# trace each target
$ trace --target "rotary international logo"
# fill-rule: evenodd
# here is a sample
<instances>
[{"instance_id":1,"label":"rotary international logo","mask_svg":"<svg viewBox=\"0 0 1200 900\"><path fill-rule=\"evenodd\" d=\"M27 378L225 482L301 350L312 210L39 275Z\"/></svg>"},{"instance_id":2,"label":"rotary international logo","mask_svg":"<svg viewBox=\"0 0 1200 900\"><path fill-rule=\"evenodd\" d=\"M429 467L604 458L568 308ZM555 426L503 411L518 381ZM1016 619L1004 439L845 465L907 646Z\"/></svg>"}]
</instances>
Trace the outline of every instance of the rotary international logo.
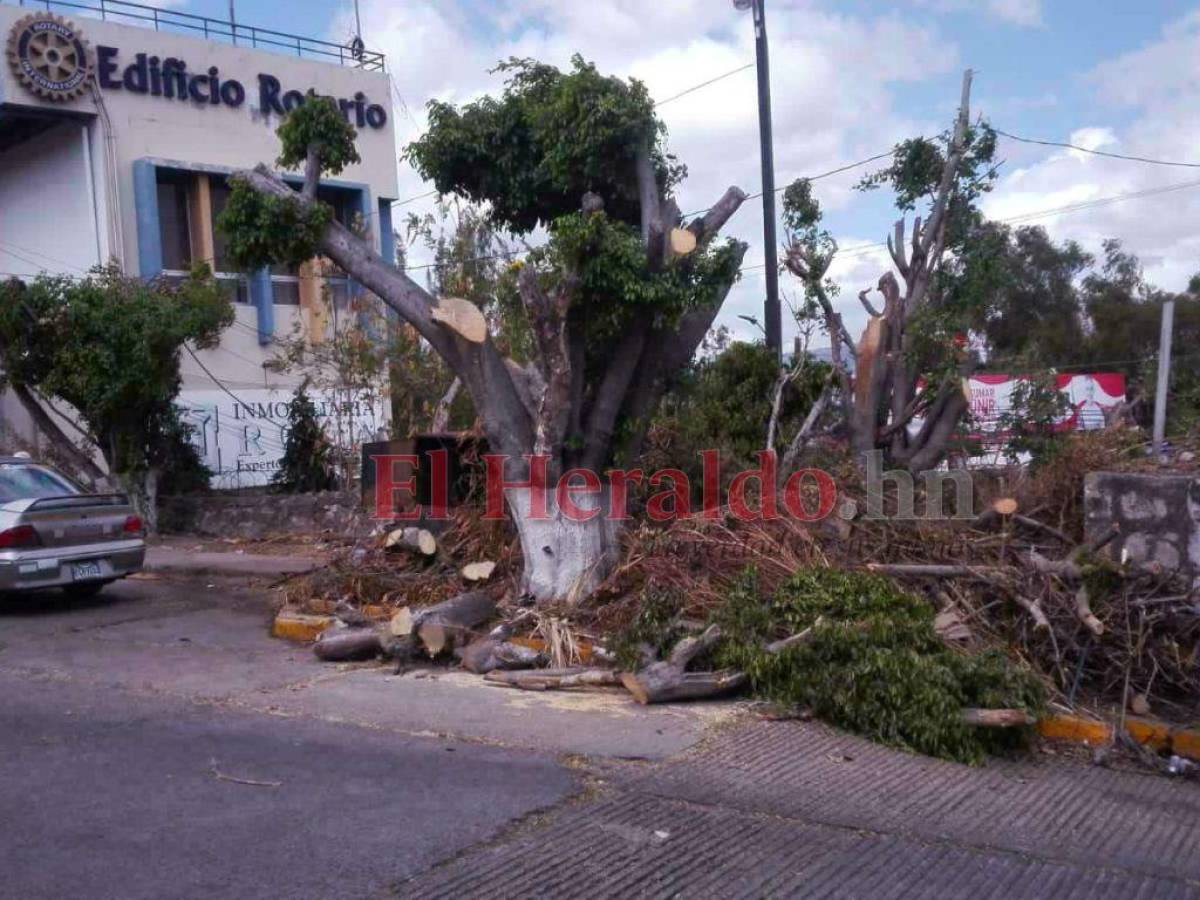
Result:
<instances>
[{"instance_id":1,"label":"rotary international logo","mask_svg":"<svg viewBox=\"0 0 1200 900\"><path fill-rule=\"evenodd\" d=\"M92 69L90 50L74 23L53 14L40 14L25 17L14 24L8 39L7 52L9 63L20 82L34 94L53 101L67 101L79 96L85 91Z\"/></svg>"}]
</instances>

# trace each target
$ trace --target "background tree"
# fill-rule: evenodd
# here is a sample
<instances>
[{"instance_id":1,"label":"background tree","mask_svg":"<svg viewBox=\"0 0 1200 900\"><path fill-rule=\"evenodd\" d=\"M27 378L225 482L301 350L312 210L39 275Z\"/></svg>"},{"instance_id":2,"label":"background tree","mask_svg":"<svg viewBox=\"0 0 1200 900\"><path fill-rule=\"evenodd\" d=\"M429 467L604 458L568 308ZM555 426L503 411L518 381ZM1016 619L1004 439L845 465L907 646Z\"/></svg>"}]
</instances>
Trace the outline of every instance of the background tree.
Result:
<instances>
[{"instance_id":1,"label":"background tree","mask_svg":"<svg viewBox=\"0 0 1200 900\"><path fill-rule=\"evenodd\" d=\"M1085 338L1086 315L1079 302L1078 281L1094 260L1073 240L1057 246L1041 226L1026 226L1014 229L1001 223L984 221L973 226L953 258L948 261L937 289L945 293L947 304L970 311L970 328L986 344L990 368L997 364L1009 371L1049 367L1077 359Z\"/></svg>"},{"instance_id":2,"label":"background tree","mask_svg":"<svg viewBox=\"0 0 1200 900\"><path fill-rule=\"evenodd\" d=\"M500 67L509 75L504 93L457 108L437 101L429 104L430 131L407 149L408 160L440 190L488 207L493 225L523 236L543 225L550 238L529 252L516 279L521 309L533 339L532 361L525 365L503 354L477 305L438 297L380 258L370 244L339 225L315 196L318 179L355 159L353 129L328 101L311 97L280 126L280 166L305 168L305 186L298 193L265 166L238 173L222 223L240 263L295 262L323 253L381 298L435 350L468 389L492 451L510 457L506 475L514 481L528 475L528 455L546 456L550 482L579 465L599 470L616 458L634 458L666 384L692 358L739 272L746 245L713 240L746 196L734 187L685 227L672 194L685 172L665 150L665 131L642 84L604 76L577 57L568 73L528 60L512 60ZM505 493L523 547L525 590L540 602L584 597L608 574L617 559L619 523L602 514L584 523L569 519L551 495L548 518L531 516L531 490L512 486Z\"/></svg>"},{"instance_id":3,"label":"background tree","mask_svg":"<svg viewBox=\"0 0 1200 900\"><path fill-rule=\"evenodd\" d=\"M862 180L860 189L892 188L898 210L905 214L922 207L927 211L912 222L911 245L906 241L906 219L900 218L886 244L904 288L890 270L879 279L878 288L884 299L882 311L870 303L867 290L858 295L870 318L860 342L852 341L833 305L834 289L826 275L837 251L836 241L821 226L821 211L806 180L792 184L784 194L784 214L788 235L784 262L823 312L852 448L858 455L881 449L889 462L918 472L936 466L969 406L961 382L974 364L960 342L970 324L970 310L955 302L965 295L937 289L947 255L960 249L979 217L974 203L995 179L995 134L985 125L971 126L969 110L971 71L964 74L958 115L953 129L935 140L916 138L897 145L890 165ZM855 381L851 389L845 357L855 360ZM912 434L907 426L917 416L924 418L921 428Z\"/></svg>"},{"instance_id":4,"label":"background tree","mask_svg":"<svg viewBox=\"0 0 1200 900\"><path fill-rule=\"evenodd\" d=\"M284 441L284 451L279 468L272 478L272 485L278 490L291 493L312 492L332 490L336 485L334 461L331 444L318 417L316 407L307 394L308 382L306 378L297 388L288 406L287 431Z\"/></svg>"},{"instance_id":5,"label":"background tree","mask_svg":"<svg viewBox=\"0 0 1200 900\"><path fill-rule=\"evenodd\" d=\"M782 383L774 353L761 343L729 342L720 333L713 351L694 360L664 398L647 440L646 469L678 468L687 474L698 501L703 484L701 451L719 449L721 456L722 484L730 474L759 466L758 453L763 450L767 423L774 417L777 434L790 435L796 431L821 391L829 366L807 356L795 362ZM772 408L778 388L778 409Z\"/></svg>"},{"instance_id":6,"label":"background tree","mask_svg":"<svg viewBox=\"0 0 1200 900\"><path fill-rule=\"evenodd\" d=\"M92 441L150 529L157 525L156 497L160 473L170 455L177 452L181 428L173 401L180 389L180 353L186 343L202 349L217 345L221 331L232 323L234 314L227 296L203 268L180 283L125 278L116 268L105 268L80 279L42 275L27 284L11 279L0 290L0 358L10 383L19 393L35 391L73 406Z\"/></svg>"},{"instance_id":7,"label":"background tree","mask_svg":"<svg viewBox=\"0 0 1200 900\"><path fill-rule=\"evenodd\" d=\"M403 236L401 268L411 247L420 246L433 258L424 270L426 290L431 296L465 298L480 309L488 324L488 330L501 353L523 364L529 362L531 337L523 316L516 284L520 267L510 241L505 240L482 210L457 198L440 198L434 213L408 215ZM463 382L409 324L394 321L389 355L394 434L405 437L420 431L468 430L473 426L477 415L469 394L461 390Z\"/></svg>"},{"instance_id":8,"label":"background tree","mask_svg":"<svg viewBox=\"0 0 1200 900\"><path fill-rule=\"evenodd\" d=\"M1140 261L1115 239L1104 242L1102 262L1082 279L1079 288L1079 302L1088 332L1076 355L1094 371L1117 371L1126 375L1128 392L1146 402L1135 404L1139 424L1149 427L1153 408L1163 302L1169 298L1175 300L1173 352L1168 399L1168 428L1175 434L1200 430L1200 373L1195 348L1200 345L1200 273L1192 277L1186 290L1174 294L1147 283Z\"/></svg>"}]
</instances>

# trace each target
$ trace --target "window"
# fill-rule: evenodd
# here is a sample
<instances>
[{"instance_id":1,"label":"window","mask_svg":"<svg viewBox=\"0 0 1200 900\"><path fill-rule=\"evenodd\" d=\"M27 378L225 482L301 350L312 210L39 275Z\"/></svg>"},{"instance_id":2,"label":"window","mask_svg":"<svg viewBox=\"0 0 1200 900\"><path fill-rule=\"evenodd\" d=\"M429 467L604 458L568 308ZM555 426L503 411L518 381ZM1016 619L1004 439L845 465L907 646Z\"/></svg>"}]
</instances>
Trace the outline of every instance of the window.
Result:
<instances>
[{"instance_id":1,"label":"window","mask_svg":"<svg viewBox=\"0 0 1200 900\"><path fill-rule=\"evenodd\" d=\"M276 265L271 267L272 300L275 304L296 306L300 305L300 287L299 268L285 265Z\"/></svg>"},{"instance_id":2,"label":"window","mask_svg":"<svg viewBox=\"0 0 1200 900\"><path fill-rule=\"evenodd\" d=\"M190 175L186 173L160 169L157 172L157 200L163 268L169 271L185 272L190 269L192 262L191 248L192 244L188 204Z\"/></svg>"},{"instance_id":3,"label":"window","mask_svg":"<svg viewBox=\"0 0 1200 900\"><path fill-rule=\"evenodd\" d=\"M343 188L327 187L318 187L317 199L332 207L335 221L347 227L353 227L352 219L354 211L352 207L353 193Z\"/></svg>"},{"instance_id":4,"label":"window","mask_svg":"<svg viewBox=\"0 0 1200 900\"><path fill-rule=\"evenodd\" d=\"M160 168L156 172L159 227L164 272L168 277L181 278L188 273L194 261L209 260L215 278L227 288L232 302L245 304L251 302L248 280L244 274L237 271L229 255L228 241L216 226L229 201L231 190L227 177L221 175ZM272 300L277 305L299 306L301 299L301 287L298 267L279 265L270 268ZM354 227L358 205L356 191L323 185L318 191L318 198L332 207L335 220L348 227ZM332 295L335 322L340 315L344 318L351 299L351 283L345 273L337 270L326 277L326 285ZM207 217L197 201L204 195L202 182L206 178L211 207ZM210 221L211 233L199 233L207 230Z\"/></svg>"},{"instance_id":5,"label":"window","mask_svg":"<svg viewBox=\"0 0 1200 900\"><path fill-rule=\"evenodd\" d=\"M215 272L231 272L237 270L229 259L228 250L228 242L224 235L216 226L227 205L231 192L227 179L222 176L209 176L209 187L212 209L214 262L213 267Z\"/></svg>"},{"instance_id":6,"label":"window","mask_svg":"<svg viewBox=\"0 0 1200 900\"><path fill-rule=\"evenodd\" d=\"M213 224L212 244L213 248L213 268L215 277L229 289L231 302L246 304L250 302L247 280L237 269L230 259L227 240L216 224L226 208L231 192L227 177L215 175L208 175L211 206L211 220Z\"/></svg>"},{"instance_id":7,"label":"window","mask_svg":"<svg viewBox=\"0 0 1200 900\"><path fill-rule=\"evenodd\" d=\"M52 471L35 465L25 464L2 464L0 468L0 503L20 499L37 499L74 495L80 492L66 480Z\"/></svg>"}]
</instances>

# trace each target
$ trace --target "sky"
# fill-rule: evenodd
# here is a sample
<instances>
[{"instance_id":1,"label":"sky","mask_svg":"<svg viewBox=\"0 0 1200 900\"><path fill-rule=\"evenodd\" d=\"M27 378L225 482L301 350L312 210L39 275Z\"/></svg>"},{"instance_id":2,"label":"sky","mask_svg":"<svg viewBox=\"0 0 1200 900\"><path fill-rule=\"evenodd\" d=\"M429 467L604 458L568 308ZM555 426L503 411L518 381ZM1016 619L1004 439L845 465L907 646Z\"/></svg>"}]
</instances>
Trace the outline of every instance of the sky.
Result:
<instances>
[{"instance_id":1,"label":"sky","mask_svg":"<svg viewBox=\"0 0 1200 900\"><path fill-rule=\"evenodd\" d=\"M963 68L975 70L972 113L1013 134L1163 160L1200 163L1200 4L1168 0L766 0L778 186L886 151L901 139L943 131L954 119ZM752 17L721 0L359 0L366 46L386 53L397 107L392 118L400 148L422 133L429 99L465 102L501 88L501 76L488 73L499 59L525 55L564 67L577 52L607 73L644 80L652 96L660 100L755 61ZM999 181L982 206L989 217L1044 226L1056 240L1074 239L1095 253L1105 238L1118 238L1141 257L1149 280L1166 289L1181 289L1200 267L1200 170L1115 160L1001 138L998 156L1003 162ZM684 212L709 206L730 184L756 194L761 185L755 71L749 68L660 106L671 149L690 169L677 198ZM815 182L815 192L842 250L832 268L846 322L856 335L865 319L856 294L874 285L889 263L881 242L898 216L885 194L853 190L869 166ZM764 294L762 205L750 200L724 232L749 243L745 271L718 320L741 338L754 338L757 329L739 316L761 316ZM237 0L238 21L344 42L354 33L353 5L332 0L294 0L283 23L271 0ZM177 9L224 18L227 0L176 0ZM431 189L399 160L400 198L415 197ZM427 199L402 205L396 213L425 212L433 203ZM785 273L780 282L784 294L799 295L797 282ZM785 311L785 340L796 331Z\"/></svg>"}]
</instances>

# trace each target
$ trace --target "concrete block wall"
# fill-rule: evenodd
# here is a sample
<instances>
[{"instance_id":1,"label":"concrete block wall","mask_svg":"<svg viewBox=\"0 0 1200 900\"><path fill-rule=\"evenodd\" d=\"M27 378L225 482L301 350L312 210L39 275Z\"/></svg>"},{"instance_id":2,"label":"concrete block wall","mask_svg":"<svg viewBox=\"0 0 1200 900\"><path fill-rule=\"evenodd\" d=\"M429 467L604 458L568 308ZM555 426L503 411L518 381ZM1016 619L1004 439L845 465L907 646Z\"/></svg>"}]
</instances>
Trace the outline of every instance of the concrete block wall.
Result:
<instances>
[{"instance_id":1,"label":"concrete block wall","mask_svg":"<svg viewBox=\"0 0 1200 900\"><path fill-rule=\"evenodd\" d=\"M1104 533L1115 523L1120 527L1120 535L1109 545L1108 552L1117 560L1127 553L1130 560L1138 562L1156 562L1167 570L1180 570L1200 584L1200 476L1173 474L1094 472L1085 478L1085 529L1089 539Z\"/></svg>"},{"instance_id":2,"label":"concrete block wall","mask_svg":"<svg viewBox=\"0 0 1200 900\"><path fill-rule=\"evenodd\" d=\"M354 539L369 534L376 523L369 518L355 493L327 492L304 494L278 494L265 492L231 494L214 493L160 498L160 528L165 533L181 533L199 536L259 539L280 535L323 535L331 539Z\"/></svg>"}]
</instances>

